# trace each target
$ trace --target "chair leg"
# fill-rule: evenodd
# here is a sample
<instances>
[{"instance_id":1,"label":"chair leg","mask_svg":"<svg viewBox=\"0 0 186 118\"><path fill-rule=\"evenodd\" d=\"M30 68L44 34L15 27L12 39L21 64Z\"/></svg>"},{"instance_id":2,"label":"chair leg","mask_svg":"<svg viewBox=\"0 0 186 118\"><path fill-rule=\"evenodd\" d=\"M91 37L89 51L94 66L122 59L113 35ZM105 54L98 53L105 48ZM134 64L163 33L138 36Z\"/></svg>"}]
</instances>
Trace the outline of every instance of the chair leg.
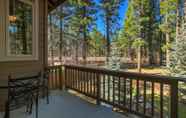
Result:
<instances>
[{"instance_id":1,"label":"chair leg","mask_svg":"<svg viewBox=\"0 0 186 118\"><path fill-rule=\"evenodd\" d=\"M44 99L46 96L45 88L43 86L42 88L42 98Z\"/></svg>"},{"instance_id":2,"label":"chair leg","mask_svg":"<svg viewBox=\"0 0 186 118\"><path fill-rule=\"evenodd\" d=\"M33 102L33 101L32 99L29 107L29 114L32 114Z\"/></svg>"},{"instance_id":3,"label":"chair leg","mask_svg":"<svg viewBox=\"0 0 186 118\"><path fill-rule=\"evenodd\" d=\"M46 97L47 101L47 104L49 104L49 90L47 86L47 97L46 95L47 99Z\"/></svg>"},{"instance_id":4,"label":"chair leg","mask_svg":"<svg viewBox=\"0 0 186 118\"><path fill-rule=\"evenodd\" d=\"M36 118L38 118L38 102L39 96L37 92L36 101Z\"/></svg>"},{"instance_id":5,"label":"chair leg","mask_svg":"<svg viewBox=\"0 0 186 118\"><path fill-rule=\"evenodd\" d=\"M5 113L4 118L10 118L9 103L7 101L5 108Z\"/></svg>"},{"instance_id":6,"label":"chair leg","mask_svg":"<svg viewBox=\"0 0 186 118\"><path fill-rule=\"evenodd\" d=\"M31 100L29 98L28 101L26 108L26 112L29 113L30 111L31 104Z\"/></svg>"}]
</instances>

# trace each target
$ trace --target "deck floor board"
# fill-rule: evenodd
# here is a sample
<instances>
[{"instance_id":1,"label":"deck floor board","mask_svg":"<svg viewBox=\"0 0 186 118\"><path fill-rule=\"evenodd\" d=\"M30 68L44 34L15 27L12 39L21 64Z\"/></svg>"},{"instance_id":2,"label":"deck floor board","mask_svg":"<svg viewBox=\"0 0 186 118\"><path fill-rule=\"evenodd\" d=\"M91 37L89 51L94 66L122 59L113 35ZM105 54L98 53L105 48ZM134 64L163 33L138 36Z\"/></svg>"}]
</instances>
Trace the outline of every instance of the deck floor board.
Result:
<instances>
[{"instance_id":1,"label":"deck floor board","mask_svg":"<svg viewBox=\"0 0 186 118\"><path fill-rule=\"evenodd\" d=\"M99 106L88 102L67 92L62 92L59 94L57 94L50 96L50 104L46 104L44 100L40 100L39 113L39 118L127 118L125 115L118 113L112 111L112 109L104 106ZM18 109L20 110L12 111L11 114L11 118L35 118L35 113L34 111L31 115L27 115L24 111L24 109ZM4 118L2 116L2 113L0 113L0 118Z\"/></svg>"}]
</instances>

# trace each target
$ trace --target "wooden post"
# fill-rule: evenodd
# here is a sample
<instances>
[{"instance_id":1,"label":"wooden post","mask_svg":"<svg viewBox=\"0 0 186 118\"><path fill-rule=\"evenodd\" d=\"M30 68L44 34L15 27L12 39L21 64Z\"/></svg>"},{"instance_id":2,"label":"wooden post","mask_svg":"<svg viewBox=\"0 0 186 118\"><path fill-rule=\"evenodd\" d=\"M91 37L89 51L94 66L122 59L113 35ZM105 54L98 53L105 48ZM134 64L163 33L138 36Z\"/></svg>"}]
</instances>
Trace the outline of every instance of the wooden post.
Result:
<instances>
[{"instance_id":1,"label":"wooden post","mask_svg":"<svg viewBox=\"0 0 186 118\"><path fill-rule=\"evenodd\" d=\"M60 66L59 69L59 77L60 89L61 91L63 89L63 85L62 76L62 66Z\"/></svg>"},{"instance_id":2,"label":"wooden post","mask_svg":"<svg viewBox=\"0 0 186 118\"><path fill-rule=\"evenodd\" d=\"M64 66L64 87L66 91L67 89L67 68L68 67Z\"/></svg>"},{"instance_id":3,"label":"wooden post","mask_svg":"<svg viewBox=\"0 0 186 118\"><path fill-rule=\"evenodd\" d=\"M174 80L174 82L172 79L171 86L171 94L170 92L171 96L171 118L178 118L178 80Z\"/></svg>"},{"instance_id":4,"label":"wooden post","mask_svg":"<svg viewBox=\"0 0 186 118\"><path fill-rule=\"evenodd\" d=\"M97 88L97 101L96 101L98 106L99 104L100 106L100 97L101 91L100 93L101 88L100 90L101 86L99 85L101 85L100 81L100 77L98 73L96 73L96 80L97 86L96 84Z\"/></svg>"}]
</instances>

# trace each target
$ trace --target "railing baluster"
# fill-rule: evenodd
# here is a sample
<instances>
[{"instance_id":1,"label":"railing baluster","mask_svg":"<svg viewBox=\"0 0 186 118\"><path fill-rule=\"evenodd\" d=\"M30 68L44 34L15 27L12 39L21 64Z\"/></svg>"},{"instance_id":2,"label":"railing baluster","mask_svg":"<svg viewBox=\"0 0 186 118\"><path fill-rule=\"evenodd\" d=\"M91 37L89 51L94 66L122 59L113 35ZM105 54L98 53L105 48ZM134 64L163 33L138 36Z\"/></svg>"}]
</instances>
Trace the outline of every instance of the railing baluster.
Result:
<instances>
[{"instance_id":1,"label":"railing baluster","mask_svg":"<svg viewBox=\"0 0 186 118\"><path fill-rule=\"evenodd\" d=\"M85 94L85 85L86 87L85 82L85 72L83 72L83 77L82 75L83 83L83 91Z\"/></svg>"},{"instance_id":2,"label":"railing baluster","mask_svg":"<svg viewBox=\"0 0 186 118\"><path fill-rule=\"evenodd\" d=\"M105 96L106 92L105 88L106 90L106 86L105 83L106 85L105 79L105 75L103 75L103 98L105 101Z\"/></svg>"},{"instance_id":3,"label":"railing baluster","mask_svg":"<svg viewBox=\"0 0 186 118\"><path fill-rule=\"evenodd\" d=\"M77 89L77 71L78 70L74 69L74 89Z\"/></svg>"},{"instance_id":4,"label":"railing baluster","mask_svg":"<svg viewBox=\"0 0 186 118\"><path fill-rule=\"evenodd\" d=\"M163 83L161 83L160 86L160 118L163 118L163 109L164 111L163 106Z\"/></svg>"},{"instance_id":5,"label":"railing baluster","mask_svg":"<svg viewBox=\"0 0 186 118\"><path fill-rule=\"evenodd\" d=\"M144 81L144 96L143 94L144 98L143 102L144 100L144 105L143 106L144 108L143 112L145 116L146 112L146 81Z\"/></svg>"},{"instance_id":6,"label":"railing baluster","mask_svg":"<svg viewBox=\"0 0 186 118\"><path fill-rule=\"evenodd\" d=\"M77 81L76 73L76 69L74 69L73 72L73 82L74 90L76 87L76 79Z\"/></svg>"},{"instance_id":7,"label":"railing baluster","mask_svg":"<svg viewBox=\"0 0 186 118\"><path fill-rule=\"evenodd\" d=\"M53 73L53 85L54 83L53 87L55 88L52 89L56 89L56 70L54 66Z\"/></svg>"},{"instance_id":8,"label":"railing baluster","mask_svg":"<svg viewBox=\"0 0 186 118\"><path fill-rule=\"evenodd\" d=\"M72 71L73 70L69 69L69 88L72 88L72 79L71 81L72 77L72 73L71 75Z\"/></svg>"},{"instance_id":9,"label":"railing baluster","mask_svg":"<svg viewBox=\"0 0 186 118\"><path fill-rule=\"evenodd\" d=\"M59 78L60 89L61 91L63 87L63 83L62 76L63 76L62 71L62 67L60 65L59 70L59 76L58 74Z\"/></svg>"},{"instance_id":10,"label":"railing baluster","mask_svg":"<svg viewBox=\"0 0 186 118\"><path fill-rule=\"evenodd\" d=\"M73 82L72 87L74 90L75 86L75 69L72 69L72 84Z\"/></svg>"},{"instance_id":11,"label":"railing baluster","mask_svg":"<svg viewBox=\"0 0 186 118\"><path fill-rule=\"evenodd\" d=\"M84 70L83 75L83 91L85 94L85 89L86 85L85 82L86 84L85 79L85 75L86 75Z\"/></svg>"},{"instance_id":12,"label":"railing baluster","mask_svg":"<svg viewBox=\"0 0 186 118\"><path fill-rule=\"evenodd\" d=\"M93 95L93 73L90 73L90 95Z\"/></svg>"},{"instance_id":13,"label":"railing baluster","mask_svg":"<svg viewBox=\"0 0 186 118\"><path fill-rule=\"evenodd\" d=\"M88 71L87 76L87 92L90 96L90 73Z\"/></svg>"},{"instance_id":14,"label":"railing baluster","mask_svg":"<svg viewBox=\"0 0 186 118\"><path fill-rule=\"evenodd\" d=\"M68 74L67 76L68 72L67 74L68 68L66 67L64 67L64 82L65 80L64 84L65 83L64 87L65 87L66 90L68 86L67 78Z\"/></svg>"},{"instance_id":15,"label":"railing baluster","mask_svg":"<svg viewBox=\"0 0 186 118\"><path fill-rule=\"evenodd\" d=\"M75 89L77 89L77 82L78 78L77 73L77 69L75 69L75 76L74 74L75 81L74 85L75 83Z\"/></svg>"},{"instance_id":16,"label":"railing baluster","mask_svg":"<svg viewBox=\"0 0 186 118\"><path fill-rule=\"evenodd\" d=\"M53 90L55 88L54 83L55 85L54 81L54 77L55 77L54 73L54 69L52 67L52 88Z\"/></svg>"},{"instance_id":17,"label":"railing baluster","mask_svg":"<svg viewBox=\"0 0 186 118\"><path fill-rule=\"evenodd\" d=\"M118 103L120 106L121 103L121 99L120 101L121 97L121 79L122 78L118 77Z\"/></svg>"},{"instance_id":18,"label":"railing baluster","mask_svg":"<svg viewBox=\"0 0 186 118\"><path fill-rule=\"evenodd\" d=\"M73 88L73 70L72 68L70 73L71 77L71 88Z\"/></svg>"},{"instance_id":19,"label":"railing baluster","mask_svg":"<svg viewBox=\"0 0 186 118\"><path fill-rule=\"evenodd\" d=\"M70 69L67 69L67 75L66 79L67 83L67 88L71 87L70 86L70 76L69 72L70 74Z\"/></svg>"},{"instance_id":20,"label":"railing baluster","mask_svg":"<svg viewBox=\"0 0 186 118\"><path fill-rule=\"evenodd\" d=\"M92 74L94 75L93 77L94 83L93 81L94 85L94 96L97 96L96 83L96 73Z\"/></svg>"},{"instance_id":21,"label":"railing baluster","mask_svg":"<svg viewBox=\"0 0 186 118\"><path fill-rule=\"evenodd\" d=\"M136 94L136 110L138 113L139 109L139 80L135 81L137 82L136 85L136 91L137 89Z\"/></svg>"},{"instance_id":22,"label":"railing baluster","mask_svg":"<svg viewBox=\"0 0 186 118\"><path fill-rule=\"evenodd\" d=\"M130 111L132 111L132 105L133 97L132 99L133 95L132 97L133 90L133 88L132 85L133 87L132 81L130 78Z\"/></svg>"},{"instance_id":23,"label":"railing baluster","mask_svg":"<svg viewBox=\"0 0 186 118\"><path fill-rule=\"evenodd\" d=\"M113 75L112 79L113 81L112 85L113 83L112 87L113 85L113 93L112 91L113 95L112 93L113 100L112 98L113 102L112 100L114 106L115 102L115 96L116 98L115 91L115 77Z\"/></svg>"},{"instance_id":24,"label":"railing baluster","mask_svg":"<svg viewBox=\"0 0 186 118\"><path fill-rule=\"evenodd\" d=\"M81 87L80 91L83 92L83 85L82 81L83 77L82 79L83 72L81 70L80 75L80 87Z\"/></svg>"},{"instance_id":25,"label":"railing baluster","mask_svg":"<svg viewBox=\"0 0 186 118\"><path fill-rule=\"evenodd\" d=\"M88 72L86 72L85 75L86 75L85 78L86 86L86 90L85 90L87 94L88 92Z\"/></svg>"},{"instance_id":26,"label":"railing baluster","mask_svg":"<svg viewBox=\"0 0 186 118\"><path fill-rule=\"evenodd\" d=\"M58 66L56 69L56 74L55 72L56 76L56 89L60 88L59 87L59 75L58 77L59 73L58 75L59 71Z\"/></svg>"},{"instance_id":27,"label":"railing baluster","mask_svg":"<svg viewBox=\"0 0 186 118\"><path fill-rule=\"evenodd\" d=\"M126 78L124 78L123 83L123 106L126 106L126 86L127 88L126 83Z\"/></svg>"},{"instance_id":28,"label":"railing baluster","mask_svg":"<svg viewBox=\"0 0 186 118\"><path fill-rule=\"evenodd\" d=\"M100 88L101 88L100 84L101 86L100 80L100 76L97 72L96 76L96 80L97 84L96 82L97 86L96 84L97 92L97 104L100 105L100 98L101 94L100 91L101 93Z\"/></svg>"},{"instance_id":29,"label":"railing baluster","mask_svg":"<svg viewBox=\"0 0 186 118\"><path fill-rule=\"evenodd\" d=\"M154 82L152 82L152 89L151 87L152 91L151 94L152 92L151 97L151 115L153 118L154 114Z\"/></svg>"},{"instance_id":30,"label":"railing baluster","mask_svg":"<svg viewBox=\"0 0 186 118\"><path fill-rule=\"evenodd\" d=\"M110 76L109 75L107 76L108 82L108 100L110 103Z\"/></svg>"},{"instance_id":31,"label":"railing baluster","mask_svg":"<svg viewBox=\"0 0 186 118\"><path fill-rule=\"evenodd\" d=\"M77 70L77 89L80 90L80 83L79 85L80 79L79 80L80 77L80 73L78 69Z\"/></svg>"},{"instance_id":32,"label":"railing baluster","mask_svg":"<svg viewBox=\"0 0 186 118\"><path fill-rule=\"evenodd\" d=\"M71 87L73 90L73 69L71 69L71 74L70 72L71 78Z\"/></svg>"}]
</instances>

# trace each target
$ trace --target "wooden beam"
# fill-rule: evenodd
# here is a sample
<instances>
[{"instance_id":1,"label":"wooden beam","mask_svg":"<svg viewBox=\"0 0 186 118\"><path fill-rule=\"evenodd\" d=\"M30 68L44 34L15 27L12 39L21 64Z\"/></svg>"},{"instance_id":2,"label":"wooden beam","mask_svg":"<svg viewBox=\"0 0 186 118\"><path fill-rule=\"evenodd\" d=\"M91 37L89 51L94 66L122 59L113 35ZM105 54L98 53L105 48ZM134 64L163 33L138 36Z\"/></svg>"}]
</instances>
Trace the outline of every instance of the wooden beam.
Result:
<instances>
[{"instance_id":1,"label":"wooden beam","mask_svg":"<svg viewBox=\"0 0 186 118\"><path fill-rule=\"evenodd\" d=\"M50 12L57 7L65 2L67 0L58 0L55 2L52 0L48 0L48 12Z\"/></svg>"}]
</instances>

